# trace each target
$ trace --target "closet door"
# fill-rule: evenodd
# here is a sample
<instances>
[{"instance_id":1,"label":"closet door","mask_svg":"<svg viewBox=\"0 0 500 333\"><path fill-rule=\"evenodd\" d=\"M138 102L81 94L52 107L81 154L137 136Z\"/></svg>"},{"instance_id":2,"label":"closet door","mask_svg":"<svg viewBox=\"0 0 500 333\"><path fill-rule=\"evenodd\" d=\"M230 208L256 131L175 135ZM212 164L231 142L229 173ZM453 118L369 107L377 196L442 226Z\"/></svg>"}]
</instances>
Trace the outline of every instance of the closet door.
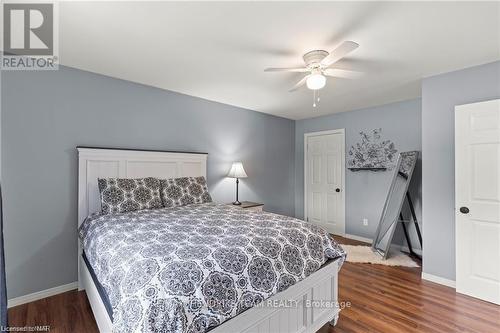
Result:
<instances>
[{"instance_id":1,"label":"closet door","mask_svg":"<svg viewBox=\"0 0 500 333\"><path fill-rule=\"evenodd\" d=\"M334 234L341 235L345 235L344 206L344 186L343 175L345 166L344 163L344 132L334 132L320 133L316 135L313 133L306 135L305 172L305 182L306 191L305 195L306 215L306 220L319 225L325 228L330 232Z\"/></svg>"},{"instance_id":2,"label":"closet door","mask_svg":"<svg viewBox=\"0 0 500 333\"><path fill-rule=\"evenodd\" d=\"M456 291L491 302L500 304L500 100L494 100L485 102L456 106L455 132L456 200Z\"/></svg>"}]
</instances>

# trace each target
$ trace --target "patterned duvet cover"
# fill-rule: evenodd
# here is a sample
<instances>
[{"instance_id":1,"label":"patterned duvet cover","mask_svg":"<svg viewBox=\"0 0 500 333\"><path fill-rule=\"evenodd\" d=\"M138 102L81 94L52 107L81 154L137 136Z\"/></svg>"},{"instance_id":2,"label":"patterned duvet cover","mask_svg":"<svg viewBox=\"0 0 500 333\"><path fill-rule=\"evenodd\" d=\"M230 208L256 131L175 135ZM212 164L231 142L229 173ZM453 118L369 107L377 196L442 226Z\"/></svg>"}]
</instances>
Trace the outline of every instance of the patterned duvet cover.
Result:
<instances>
[{"instance_id":1,"label":"patterned duvet cover","mask_svg":"<svg viewBox=\"0 0 500 333\"><path fill-rule=\"evenodd\" d=\"M341 258L341 265L345 257L345 252L324 230L301 220L270 213L245 210L226 205L207 203L166 209L146 210L120 214L90 216L81 226L79 232L85 253L99 281L105 289L113 310L113 326L115 332L205 332L303 279L320 268L329 259Z\"/></svg>"}]
</instances>

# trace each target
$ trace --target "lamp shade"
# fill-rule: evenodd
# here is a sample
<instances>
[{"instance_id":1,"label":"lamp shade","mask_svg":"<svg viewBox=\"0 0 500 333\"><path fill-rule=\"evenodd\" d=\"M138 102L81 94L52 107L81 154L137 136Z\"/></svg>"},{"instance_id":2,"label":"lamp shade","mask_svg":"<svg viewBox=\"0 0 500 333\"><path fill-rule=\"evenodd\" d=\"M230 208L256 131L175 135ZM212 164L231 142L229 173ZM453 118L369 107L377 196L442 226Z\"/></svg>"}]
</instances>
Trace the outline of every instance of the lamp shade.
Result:
<instances>
[{"instance_id":1,"label":"lamp shade","mask_svg":"<svg viewBox=\"0 0 500 333\"><path fill-rule=\"evenodd\" d=\"M241 162L233 162L232 166L227 176L231 178L245 178L248 176L247 175L245 171Z\"/></svg>"}]
</instances>

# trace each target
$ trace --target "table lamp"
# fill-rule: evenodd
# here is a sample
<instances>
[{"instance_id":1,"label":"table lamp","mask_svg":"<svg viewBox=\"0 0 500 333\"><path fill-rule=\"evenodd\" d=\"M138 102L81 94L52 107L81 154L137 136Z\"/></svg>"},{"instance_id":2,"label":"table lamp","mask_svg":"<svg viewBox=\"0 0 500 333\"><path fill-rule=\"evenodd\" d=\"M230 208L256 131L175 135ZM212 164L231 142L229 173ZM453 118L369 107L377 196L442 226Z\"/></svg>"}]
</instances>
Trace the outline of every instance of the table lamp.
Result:
<instances>
[{"instance_id":1,"label":"table lamp","mask_svg":"<svg viewBox=\"0 0 500 333\"><path fill-rule=\"evenodd\" d=\"M247 176L246 172L245 171L241 162L233 162L232 166L227 176L228 177L232 178L236 178L236 201L233 202L233 205L241 205L241 202L239 202L238 197L238 192L239 178L246 178Z\"/></svg>"}]
</instances>

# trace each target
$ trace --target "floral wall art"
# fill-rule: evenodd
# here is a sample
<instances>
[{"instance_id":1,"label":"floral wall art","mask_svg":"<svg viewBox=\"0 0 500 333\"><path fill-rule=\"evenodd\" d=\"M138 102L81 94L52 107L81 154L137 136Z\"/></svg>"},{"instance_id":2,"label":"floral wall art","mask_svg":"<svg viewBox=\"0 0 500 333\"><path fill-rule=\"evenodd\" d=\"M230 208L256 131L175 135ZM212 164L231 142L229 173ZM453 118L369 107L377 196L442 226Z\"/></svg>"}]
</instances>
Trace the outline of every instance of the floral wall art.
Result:
<instances>
[{"instance_id":1,"label":"floral wall art","mask_svg":"<svg viewBox=\"0 0 500 333\"><path fill-rule=\"evenodd\" d=\"M349 169L354 170L360 168L378 168L393 169L397 161L397 150L394 143L390 140L382 140L382 128L372 129L371 133L367 133L363 131L360 132L360 141L350 148L348 154L348 165Z\"/></svg>"}]
</instances>

